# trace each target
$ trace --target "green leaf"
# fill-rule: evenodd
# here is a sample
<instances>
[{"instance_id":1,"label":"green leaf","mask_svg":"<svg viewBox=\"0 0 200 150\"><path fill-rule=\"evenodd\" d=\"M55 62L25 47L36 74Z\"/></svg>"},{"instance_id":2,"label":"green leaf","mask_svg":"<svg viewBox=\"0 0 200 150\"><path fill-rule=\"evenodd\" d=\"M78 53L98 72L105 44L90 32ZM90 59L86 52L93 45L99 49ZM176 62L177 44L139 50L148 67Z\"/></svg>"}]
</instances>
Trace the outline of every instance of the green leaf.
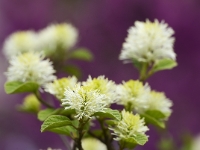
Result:
<instances>
[{"instance_id":1,"label":"green leaf","mask_svg":"<svg viewBox=\"0 0 200 150\"><path fill-rule=\"evenodd\" d=\"M148 111L140 115L145 118L145 122L151 124L152 124L160 128L165 128L165 125L164 120L166 116L161 112L156 110L154 111Z\"/></svg>"},{"instance_id":2,"label":"green leaf","mask_svg":"<svg viewBox=\"0 0 200 150\"><path fill-rule=\"evenodd\" d=\"M48 117L52 115L70 115L74 113L75 111L71 109L68 109L66 110L62 108L54 109L46 108L48 109L42 110L38 113L38 119L41 121L43 121Z\"/></svg>"},{"instance_id":3,"label":"green leaf","mask_svg":"<svg viewBox=\"0 0 200 150\"><path fill-rule=\"evenodd\" d=\"M86 61L90 61L94 58L93 57L92 53L88 50L84 48L79 48L81 49L77 49L71 52L70 58L75 59L77 59Z\"/></svg>"},{"instance_id":4,"label":"green leaf","mask_svg":"<svg viewBox=\"0 0 200 150\"><path fill-rule=\"evenodd\" d=\"M108 108L103 111L105 112L97 112L93 115L96 116L97 116L101 117L114 119L119 120L121 120L121 115L119 111L117 110L113 110L109 108Z\"/></svg>"},{"instance_id":5,"label":"green leaf","mask_svg":"<svg viewBox=\"0 0 200 150\"><path fill-rule=\"evenodd\" d=\"M140 145L144 145L148 140L148 137L146 135L138 133L135 138L134 136L133 138L135 139L136 143Z\"/></svg>"},{"instance_id":6,"label":"green leaf","mask_svg":"<svg viewBox=\"0 0 200 150\"><path fill-rule=\"evenodd\" d=\"M12 81L10 82L6 82L4 86L5 90L6 93L9 94L21 93L28 92L34 92L38 90L39 86L37 83L31 82L26 82L24 83L16 81Z\"/></svg>"},{"instance_id":7,"label":"green leaf","mask_svg":"<svg viewBox=\"0 0 200 150\"><path fill-rule=\"evenodd\" d=\"M41 108L41 104L38 100L35 95L31 94L27 96L24 98L23 104L17 106L17 108L18 110L23 112L34 113L34 114L39 112L40 108Z\"/></svg>"},{"instance_id":8,"label":"green leaf","mask_svg":"<svg viewBox=\"0 0 200 150\"><path fill-rule=\"evenodd\" d=\"M73 127L69 126L62 126L64 127L53 128L48 130L48 131L53 132L58 134L62 134L70 136L70 135L75 134L76 134L77 130L76 131Z\"/></svg>"},{"instance_id":9,"label":"green leaf","mask_svg":"<svg viewBox=\"0 0 200 150\"><path fill-rule=\"evenodd\" d=\"M137 146L138 145L144 145L148 140L148 136L144 134L138 133L136 135L126 139L124 139L121 141L125 143L125 147L128 148L133 148Z\"/></svg>"},{"instance_id":10,"label":"green leaf","mask_svg":"<svg viewBox=\"0 0 200 150\"><path fill-rule=\"evenodd\" d=\"M66 126L72 126L72 121L68 118L64 116L58 115L52 115L48 117L43 123L41 127L41 132L48 131L46 130L51 130L55 128Z\"/></svg>"},{"instance_id":11,"label":"green leaf","mask_svg":"<svg viewBox=\"0 0 200 150\"><path fill-rule=\"evenodd\" d=\"M53 109L48 108L44 110L41 110L38 114L38 116L37 116L40 121L44 121L45 119L51 115L52 115L55 110Z\"/></svg>"},{"instance_id":12,"label":"green leaf","mask_svg":"<svg viewBox=\"0 0 200 150\"><path fill-rule=\"evenodd\" d=\"M147 114L151 116L156 119L159 119L157 120L161 119L161 120L166 118L167 116L165 114L158 110L149 110L145 112Z\"/></svg>"},{"instance_id":13,"label":"green leaf","mask_svg":"<svg viewBox=\"0 0 200 150\"><path fill-rule=\"evenodd\" d=\"M140 71L142 69L143 63L144 62L140 62L135 59L132 60L132 61L135 68L136 68Z\"/></svg>"},{"instance_id":14,"label":"green leaf","mask_svg":"<svg viewBox=\"0 0 200 150\"><path fill-rule=\"evenodd\" d=\"M177 62L173 60L169 59L163 59L161 60L160 60L154 64L153 69L152 67L152 72L155 72L163 70L171 69L177 66Z\"/></svg>"},{"instance_id":15,"label":"green leaf","mask_svg":"<svg viewBox=\"0 0 200 150\"><path fill-rule=\"evenodd\" d=\"M79 121L78 120L75 120L71 121L71 122L73 126L73 127L78 128L79 124Z\"/></svg>"},{"instance_id":16,"label":"green leaf","mask_svg":"<svg viewBox=\"0 0 200 150\"><path fill-rule=\"evenodd\" d=\"M71 65L68 64L67 66L63 67L63 69L66 73L70 75L74 75L78 78L80 78L82 74L80 68L74 65L69 64Z\"/></svg>"},{"instance_id":17,"label":"green leaf","mask_svg":"<svg viewBox=\"0 0 200 150\"><path fill-rule=\"evenodd\" d=\"M130 140L125 141L124 140L122 145L124 145L124 147L130 149L134 149L138 144L135 143L135 140L131 139L132 140L128 139ZM120 143L122 143L121 141ZM133 142L130 142L131 141Z\"/></svg>"}]
</instances>

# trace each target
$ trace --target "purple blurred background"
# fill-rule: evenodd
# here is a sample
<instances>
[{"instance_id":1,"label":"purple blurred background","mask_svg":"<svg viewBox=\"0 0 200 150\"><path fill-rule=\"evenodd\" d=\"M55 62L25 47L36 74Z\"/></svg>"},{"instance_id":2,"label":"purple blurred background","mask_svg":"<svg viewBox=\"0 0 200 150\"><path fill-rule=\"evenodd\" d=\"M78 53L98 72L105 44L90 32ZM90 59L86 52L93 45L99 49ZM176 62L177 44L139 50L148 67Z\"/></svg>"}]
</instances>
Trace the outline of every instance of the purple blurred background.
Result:
<instances>
[{"instance_id":1,"label":"purple blurred background","mask_svg":"<svg viewBox=\"0 0 200 150\"><path fill-rule=\"evenodd\" d=\"M148 81L153 89L166 92L166 94L174 103L172 115L169 122L169 129L174 138L179 141L180 136L184 131L189 131L194 135L200 133L200 108L200 49L200 0L105 0L36 0L32 1L24 0L0 0L0 47L5 38L11 33L17 30L33 29L37 30L42 28L53 22L69 22L75 25L80 31L78 46L83 46L89 48L94 54L96 59L91 63L85 62L78 63L84 72L82 80L85 80L89 74L93 77L104 74L107 77L119 83L123 80L137 79L138 74L131 64L123 64L118 58L122 45L127 34L127 29L137 20L144 21L148 17L152 22L155 18L166 21L175 31L175 51L177 54L178 67L172 70L158 73L149 79ZM0 150L34 150L43 149L48 147L57 148L65 148L57 135L55 137L53 133L40 133L40 127L41 123L33 116L20 113L16 111L15 106L22 101L15 95L6 95L3 88L3 85L6 79L2 72L6 71L8 64L2 54L0 54L0 86ZM150 139L143 149L155 150L154 141L159 138L156 130L149 131Z\"/></svg>"}]
</instances>

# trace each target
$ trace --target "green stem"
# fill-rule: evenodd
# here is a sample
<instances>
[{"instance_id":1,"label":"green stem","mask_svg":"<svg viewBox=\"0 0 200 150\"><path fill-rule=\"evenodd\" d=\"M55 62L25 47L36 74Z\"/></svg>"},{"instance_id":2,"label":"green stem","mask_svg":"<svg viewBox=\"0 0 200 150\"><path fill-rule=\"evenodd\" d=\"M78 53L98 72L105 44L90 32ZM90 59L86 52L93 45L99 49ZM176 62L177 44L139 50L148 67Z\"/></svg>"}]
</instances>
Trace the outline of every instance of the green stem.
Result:
<instances>
[{"instance_id":1,"label":"green stem","mask_svg":"<svg viewBox=\"0 0 200 150\"><path fill-rule=\"evenodd\" d=\"M132 112L133 111L132 107L132 103L129 102L126 106L125 109L127 111Z\"/></svg>"},{"instance_id":2,"label":"green stem","mask_svg":"<svg viewBox=\"0 0 200 150\"><path fill-rule=\"evenodd\" d=\"M124 142L122 140L119 144L119 150L123 150L124 148Z\"/></svg>"},{"instance_id":3,"label":"green stem","mask_svg":"<svg viewBox=\"0 0 200 150\"><path fill-rule=\"evenodd\" d=\"M83 150L82 143L82 139L84 135L84 127L89 120L88 118L85 122L82 118L79 122L81 123L79 123L78 132L78 137L79 138L75 139L75 142L76 146L75 147L79 149L77 150Z\"/></svg>"},{"instance_id":4,"label":"green stem","mask_svg":"<svg viewBox=\"0 0 200 150\"><path fill-rule=\"evenodd\" d=\"M79 138L77 140L77 146L78 150L83 150L82 143L81 141L83 136L82 129L80 128L78 132L79 136Z\"/></svg>"},{"instance_id":5,"label":"green stem","mask_svg":"<svg viewBox=\"0 0 200 150\"><path fill-rule=\"evenodd\" d=\"M104 120L100 119L98 119L99 122L102 130L103 132L104 139L104 143L105 143L108 150L113 150L113 148L111 142L112 140L110 135L108 135L108 130L104 125Z\"/></svg>"},{"instance_id":6,"label":"green stem","mask_svg":"<svg viewBox=\"0 0 200 150\"><path fill-rule=\"evenodd\" d=\"M49 108L55 108L49 104L42 99L38 91L37 91L33 93L35 94L35 95L40 102L44 105Z\"/></svg>"},{"instance_id":7,"label":"green stem","mask_svg":"<svg viewBox=\"0 0 200 150\"><path fill-rule=\"evenodd\" d=\"M154 74L153 67L152 67L147 74L146 79L147 79Z\"/></svg>"},{"instance_id":8,"label":"green stem","mask_svg":"<svg viewBox=\"0 0 200 150\"><path fill-rule=\"evenodd\" d=\"M147 75L148 63L143 63L142 68L140 72L140 75L139 80L143 82L147 79Z\"/></svg>"}]
</instances>

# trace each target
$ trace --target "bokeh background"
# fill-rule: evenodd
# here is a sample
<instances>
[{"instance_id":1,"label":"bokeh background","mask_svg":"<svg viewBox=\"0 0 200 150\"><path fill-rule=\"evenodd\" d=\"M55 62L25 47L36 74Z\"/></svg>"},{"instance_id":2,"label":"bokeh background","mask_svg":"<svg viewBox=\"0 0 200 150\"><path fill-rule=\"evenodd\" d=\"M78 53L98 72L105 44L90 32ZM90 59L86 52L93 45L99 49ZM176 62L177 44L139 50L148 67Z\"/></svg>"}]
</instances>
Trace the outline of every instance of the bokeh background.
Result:
<instances>
[{"instance_id":1,"label":"bokeh background","mask_svg":"<svg viewBox=\"0 0 200 150\"><path fill-rule=\"evenodd\" d=\"M102 74L120 84L121 80L137 79L138 75L137 70L130 64L123 64L118 58L122 45L127 34L127 29L137 20L144 21L148 18L152 21L157 18L159 21L163 20L169 24L175 31L175 36L176 40L174 48L177 55L178 67L169 71L164 71L156 74L148 80L152 88L159 91L164 91L166 94L174 103L172 116L170 118L168 127L171 134L175 140L179 143L181 134L188 131L194 136L200 133L200 77L200 0L104 0L18 0L0 0L0 48L6 37L11 33L18 30L24 30L31 29L38 30L45 27L51 23L70 22L78 28L80 33L78 46L86 47L91 50L95 57L94 61L90 63L86 62L77 62L83 71L82 81L86 79L89 74L94 78ZM2 150L33 150L44 149L48 147L65 149L58 136L51 133L40 133L40 127L41 123L33 116L20 113L16 111L15 106L21 102L22 95L18 96L14 95L6 95L3 88L6 79L3 74L6 70L9 64L0 52L0 148ZM156 150L154 144L159 138L158 132L153 129L148 132L150 139L143 149Z\"/></svg>"}]
</instances>

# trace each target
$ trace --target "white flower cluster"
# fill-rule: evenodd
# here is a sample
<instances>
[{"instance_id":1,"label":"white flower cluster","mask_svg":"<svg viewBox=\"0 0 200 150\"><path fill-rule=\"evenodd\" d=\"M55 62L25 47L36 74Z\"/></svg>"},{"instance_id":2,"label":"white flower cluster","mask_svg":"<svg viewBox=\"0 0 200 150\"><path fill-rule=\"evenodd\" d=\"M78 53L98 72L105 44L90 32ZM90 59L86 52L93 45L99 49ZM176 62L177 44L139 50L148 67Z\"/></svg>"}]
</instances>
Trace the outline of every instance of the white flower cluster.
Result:
<instances>
[{"instance_id":1,"label":"white flower cluster","mask_svg":"<svg viewBox=\"0 0 200 150\"><path fill-rule=\"evenodd\" d=\"M165 23L163 21L159 23L159 22L160 21L156 20L154 22L150 22L148 19L146 22L142 22L138 21L135 22L135 26L130 27L128 31L128 35L123 46L119 59L132 62L133 59L136 59L137 61L144 62L154 62L157 60L164 59L162 58L167 58L175 60L176 59L176 55L174 52L173 47L175 39L172 36L174 33L173 29L171 28Z\"/></svg>"},{"instance_id":2,"label":"white flower cluster","mask_svg":"<svg viewBox=\"0 0 200 150\"><path fill-rule=\"evenodd\" d=\"M113 91L112 87L113 89L115 86L114 82L109 80L103 76L99 76L99 77L92 79L90 75L87 81L82 83L82 84L78 82L76 77L72 76L74 77L63 78L55 80L51 83L49 83L45 84L45 91L51 93L51 94L56 96L59 100L61 100L66 109L75 109L77 113L77 118L80 119L84 117L86 118L90 118L95 112L103 111L107 106L111 104L112 101L110 99L114 97Z\"/></svg>"},{"instance_id":3,"label":"white flower cluster","mask_svg":"<svg viewBox=\"0 0 200 150\"><path fill-rule=\"evenodd\" d=\"M130 80L126 82L123 82L123 84L118 85L117 91L118 95L118 104L123 105L127 108L130 108L131 110L135 110L139 113L142 113L148 110L157 110L161 112L166 115L167 118L171 113L172 111L170 107L172 106L172 101L167 98L166 98L165 94L161 92L151 91L151 90L148 84L143 85L143 83L139 81L135 80Z\"/></svg>"},{"instance_id":4,"label":"white flower cluster","mask_svg":"<svg viewBox=\"0 0 200 150\"><path fill-rule=\"evenodd\" d=\"M106 95L102 94L96 90L92 90L87 88L87 87L79 85L77 85L73 88L69 88L65 90L65 97L66 98L62 99L62 105L65 106L65 109L73 109L75 110L77 115L75 116L78 120L82 119L86 119L91 118L94 113L97 112L103 112L107 105L106 99L107 101L108 97Z\"/></svg>"},{"instance_id":5,"label":"white flower cluster","mask_svg":"<svg viewBox=\"0 0 200 150\"><path fill-rule=\"evenodd\" d=\"M106 76L98 76L97 78L93 78L93 80L91 76L89 76L86 82L83 82L82 84L89 89L94 90L98 90L99 93L104 94L110 99L106 100L108 104L109 105L115 101L116 99L116 85L113 81L109 80L107 80L109 79L104 77Z\"/></svg>"},{"instance_id":6,"label":"white flower cluster","mask_svg":"<svg viewBox=\"0 0 200 150\"><path fill-rule=\"evenodd\" d=\"M116 98L115 88L116 86L114 82L110 80L109 80L103 76L100 76L96 78L91 79L93 77L89 76L86 82L78 83L73 87L71 87L66 84L65 88L66 88L64 95L66 96L62 100L62 105L64 105L66 110L67 109L75 109L77 114L76 118L80 119L85 118L91 118L92 115L96 112L102 112L106 108L112 103L113 103L113 99ZM56 89L51 88L52 90L51 94L52 93L56 91Z\"/></svg>"},{"instance_id":7,"label":"white flower cluster","mask_svg":"<svg viewBox=\"0 0 200 150\"><path fill-rule=\"evenodd\" d=\"M53 68L52 63L47 59L48 60L44 60L44 57L41 55L37 53L27 52L29 53L24 53L20 55L16 56L15 56L9 61L10 65L7 72L4 74L7 76L7 80L10 81L15 81L26 82L30 81L38 83L39 85L43 85L52 81L56 79L56 76L52 75L56 72L55 71Z\"/></svg>"},{"instance_id":8,"label":"white flower cluster","mask_svg":"<svg viewBox=\"0 0 200 150\"><path fill-rule=\"evenodd\" d=\"M64 99L64 93L65 89L69 88L73 88L77 83L78 85L78 79L74 76L71 77L63 78L55 80L51 83L46 84L45 87L45 91L53 95L55 95L60 101L63 97Z\"/></svg>"},{"instance_id":9,"label":"white flower cluster","mask_svg":"<svg viewBox=\"0 0 200 150\"><path fill-rule=\"evenodd\" d=\"M138 114L135 115L131 113L124 110L121 112L122 116L122 120L117 123L116 127L110 129L114 131L114 133L112 134L116 135L116 136L115 140L119 141L121 140L125 140L129 138L137 136L138 133L146 136L145 133L145 132L149 130L147 126L145 126L145 123L143 118L142 120Z\"/></svg>"},{"instance_id":10,"label":"white flower cluster","mask_svg":"<svg viewBox=\"0 0 200 150\"><path fill-rule=\"evenodd\" d=\"M78 82L78 79L74 76L70 77L64 78L54 80L54 81L45 85L45 91L54 95L59 99L63 99L64 97L64 92L66 89L75 87L75 85L80 84L78 85L83 85L85 89L96 91L97 91L101 94L102 94L106 95L107 99L105 99L105 104L106 102L108 106L112 103L114 103L114 101L116 98L116 84L112 81L107 78L104 77L106 76L99 76L96 78L92 78L90 75L88 78L85 82Z\"/></svg>"},{"instance_id":11,"label":"white flower cluster","mask_svg":"<svg viewBox=\"0 0 200 150\"><path fill-rule=\"evenodd\" d=\"M54 24L50 25L43 29L38 32L32 31L33 30L23 31L19 31L12 34L5 40L3 47L3 51L8 60L9 59L13 56L26 52L40 52L42 51L45 55L49 56L62 51L66 51L73 47L76 43L78 38L78 33L77 29L70 24L64 23L60 23L62 24Z\"/></svg>"},{"instance_id":12,"label":"white flower cluster","mask_svg":"<svg viewBox=\"0 0 200 150\"><path fill-rule=\"evenodd\" d=\"M39 32L39 41L43 44L40 44L40 49L44 50L45 52L49 54L53 53L57 52L55 51L60 49L64 50L68 50L74 46L76 44L78 36L78 32L77 29L70 24L64 23L60 24L54 24L47 27Z\"/></svg>"},{"instance_id":13,"label":"white flower cluster","mask_svg":"<svg viewBox=\"0 0 200 150\"><path fill-rule=\"evenodd\" d=\"M146 103L147 100L149 95L150 89L150 88L147 83L144 87L143 84L143 83L137 80L130 80L126 82L123 82L123 84L118 85L117 89L118 97L118 104L123 105L126 107L130 107L131 110L133 110L133 108L138 111L145 109L148 107Z\"/></svg>"},{"instance_id":14,"label":"white flower cluster","mask_svg":"<svg viewBox=\"0 0 200 150\"><path fill-rule=\"evenodd\" d=\"M66 109L75 109L77 113L77 118L81 119L83 116L87 116L87 118L91 117L95 112L101 111L105 108L109 106L113 103L116 102L121 105L125 106L126 109L130 110L134 110L139 113L143 113L149 110L157 110L165 114L166 118L170 115L172 111L170 107L172 106L172 102L167 98L164 93L160 92L152 91L151 90L148 84L143 85L143 83L137 80L130 80L126 82L123 82L123 84L117 85L112 81L109 80L103 76L100 76L96 78L89 76L87 81L81 83L77 82L77 79L73 78L65 78L53 81L55 82L46 85L45 90L50 93L54 95L59 99L62 99L62 103ZM65 88L65 94L63 94ZM94 97L98 97L95 99ZM118 101L113 101L116 100Z\"/></svg>"},{"instance_id":15,"label":"white flower cluster","mask_svg":"<svg viewBox=\"0 0 200 150\"><path fill-rule=\"evenodd\" d=\"M169 116L170 115L172 111L171 109L172 105L172 101L166 97L164 93L162 92L151 91L149 96L148 99L147 103L148 109L146 110L158 110L167 116Z\"/></svg>"},{"instance_id":16,"label":"white flower cluster","mask_svg":"<svg viewBox=\"0 0 200 150\"><path fill-rule=\"evenodd\" d=\"M33 31L19 31L12 34L6 39L4 44L3 47L3 51L7 58L9 59L13 56L15 56L22 53L33 51L38 51L38 35Z\"/></svg>"}]
</instances>

